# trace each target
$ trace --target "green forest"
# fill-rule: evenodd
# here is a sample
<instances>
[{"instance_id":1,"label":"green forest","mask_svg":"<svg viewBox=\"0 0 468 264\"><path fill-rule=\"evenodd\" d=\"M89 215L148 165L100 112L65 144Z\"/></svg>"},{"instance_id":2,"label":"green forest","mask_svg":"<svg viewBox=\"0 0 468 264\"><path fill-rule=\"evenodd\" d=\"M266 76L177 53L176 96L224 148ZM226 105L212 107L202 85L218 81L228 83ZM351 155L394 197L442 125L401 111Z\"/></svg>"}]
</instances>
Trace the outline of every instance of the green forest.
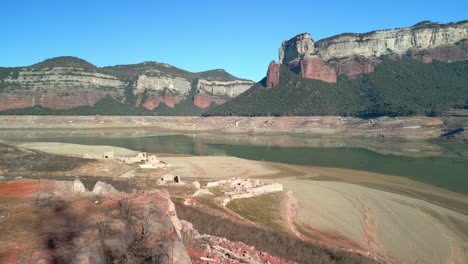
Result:
<instances>
[{"instance_id":1,"label":"green forest","mask_svg":"<svg viewBox=\"0 0 468 264\"><path fill-rule=\"evenodd\" d=\"M366 74L352 81L345 76L339 76L337 83L328 83L316 80L305 79L293 73L282 65L280 71L280 84L270 89L264 88L265 79L234 99L222 105L206 111L203 115L208 116L220 115L225 116L235 115L244 116L278 116L331 115L354 116L380 116L384 115L397 116L425 115L432 116L438 116L442 115L451 108L468 108L468 61L449 63L435 61L427 65L406 57L399 60L383 57L382 62L377 65L374 72Z\"/></svg>"}]
</instances>

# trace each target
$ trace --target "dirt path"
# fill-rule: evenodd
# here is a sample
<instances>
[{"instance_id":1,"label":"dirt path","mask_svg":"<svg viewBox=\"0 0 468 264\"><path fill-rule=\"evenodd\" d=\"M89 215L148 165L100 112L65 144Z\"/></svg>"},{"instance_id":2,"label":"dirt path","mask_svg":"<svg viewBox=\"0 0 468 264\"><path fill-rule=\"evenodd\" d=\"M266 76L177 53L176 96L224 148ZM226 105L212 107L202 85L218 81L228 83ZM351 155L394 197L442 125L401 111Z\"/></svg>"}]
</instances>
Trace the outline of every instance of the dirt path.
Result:
<instances>
[{"instance_id":1,"label":"dirt path","mask_svg":"<svg viewBox=\"0 0 468 264\"><path fill-rule=\"evenodd\" d=\"M296 236L304 240L304 236L297 230L295 220L296 214L299 207L299 204L297 200L291 191L286 191L283 200L283 206L287 223L288 227L290 228L292 233Z\"/></svg>"}]
</instances>

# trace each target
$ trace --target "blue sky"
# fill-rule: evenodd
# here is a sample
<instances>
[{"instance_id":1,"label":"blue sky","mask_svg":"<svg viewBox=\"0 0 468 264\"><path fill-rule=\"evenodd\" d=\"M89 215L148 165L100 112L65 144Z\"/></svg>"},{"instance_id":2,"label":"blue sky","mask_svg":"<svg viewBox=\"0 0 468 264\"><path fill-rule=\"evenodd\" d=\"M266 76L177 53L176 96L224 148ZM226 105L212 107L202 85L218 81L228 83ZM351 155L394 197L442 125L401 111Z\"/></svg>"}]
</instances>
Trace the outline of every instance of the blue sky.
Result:
<instances>
[{"instance_id":1,"label":"blue sky","mask_svg":"<svg viewBox=\"0 0 468 264\"><path fill-rule=\"evenodd\" d=\"M268 63L272 60L277 60L278 49L282 41L304 32L310 32L314 40L345 32L363 32L380 29L410 26L422 20L428 20L446 23L468 19L468 0L423 1L398 0L388 1L333 1L274 0L266 1L245 0L229 1L150 0L146 1L100 0L2 0L0 4L2 29L0 45L0 66L24 66L57 56L78 56L98 66L138 63L145 61L163 62L191 71L200 71L218 68L223 68L234 75L258 81L265 75Z\"/></svg>"}]
</instances>

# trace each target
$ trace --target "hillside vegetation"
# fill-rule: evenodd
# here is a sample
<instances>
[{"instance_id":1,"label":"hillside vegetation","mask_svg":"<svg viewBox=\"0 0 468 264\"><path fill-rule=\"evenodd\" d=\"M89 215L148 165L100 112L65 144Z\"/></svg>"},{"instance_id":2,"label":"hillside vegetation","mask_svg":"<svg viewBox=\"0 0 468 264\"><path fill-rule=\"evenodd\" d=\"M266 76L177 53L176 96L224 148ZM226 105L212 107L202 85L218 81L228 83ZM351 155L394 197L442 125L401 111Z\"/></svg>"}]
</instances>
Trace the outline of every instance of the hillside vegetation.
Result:
<instances>
[{"instance_id":1,"label":"hillside vegetation","mask_svg":"<svg viewBox=\"0 0 468 264\"><path fill-rule=\"evenodd\" d=\"M465 108L468 101L468 61L449 63L435 61L429 64L424 64L406 57L399 60L384 57L374 72L364 75L358 79L351 80L344 76L339 76L337 83L326 83L321 81L302 78L282 66L280 70L280 84L270 89L264 88L265 79L233 100L204 113L208 116L216 115L227 116L231 115L248 116L316 115L369 116L392 115L406 116L411 115L422 115L437 116L454 107Z\"/></svg>"}]
</instances>

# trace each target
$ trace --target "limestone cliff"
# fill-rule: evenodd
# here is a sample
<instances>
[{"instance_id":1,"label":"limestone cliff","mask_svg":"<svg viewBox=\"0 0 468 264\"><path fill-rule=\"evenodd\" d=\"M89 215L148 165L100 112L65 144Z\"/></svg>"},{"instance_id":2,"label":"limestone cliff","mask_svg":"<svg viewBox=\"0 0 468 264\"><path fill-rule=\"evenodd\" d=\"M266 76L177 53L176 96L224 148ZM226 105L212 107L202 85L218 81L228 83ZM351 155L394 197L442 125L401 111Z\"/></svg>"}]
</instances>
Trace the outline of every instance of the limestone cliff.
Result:
<instances>
[{"instance_id":1,"label":"limestone cliff","mask_svg":"<svg viewBox=\"0 0 468 264\"><path fill-rule=\"evenodd\" d=\"M107 97L113 98L117 102L130 105L135 108L140 106L152 111L159 107L160 102L173 109L179 102L188 102L193 105L193 95L200 92L207 95L209 101L220 104L235 97L253 85L252 81L238 78L233 76L221 69L197 73L189 72L164 63L148 62L131 65L121 65L99 68L83 60L73 57L57 57L28 67L10 68L0 68L0 111L5 110L40 106L56 110L71 109L83 106L88 106L92 107L101 100ZM206 107L206 97L204 103L202 108Z\"/></svg>"},{"instance_id":2,"label":"limestone cliff","mask_svg":"<svg viewBox=\"0 0 468 264\"><path fill-rule=\"evenodd\" d=\"M109 75L90 71L84 68L70 67L37 68L32 67L16 69L6 74L0 81L0 110L30 107L38 105L53 109L68 109L80 106L92 106L98 101L109 95L118 98L123 97L125 85L125 83L116 77Z\"/></svg>"},{"instance_id":3,"label":"limestone cliff","mask_svg":"<svg viewBox=\"0 0 468 264\"><path fill-rule=\"evenodd\" d=\"M424 63L430 63L433 59L448 62L468 60L468 21L462 21L457 23L441 24L424 21L408 28L404 28L374 31L360 34L346 33L320 40L315 43L309 33L302 33L287 41L283 42L279 50L279 63L288 66L295 72L306 78L323 80L329 82L336 82L336 75L344 74L352 78L363 73L373 72L375 65L379 62L378 58L383 55L396 56L408 55Z\"/></svg>"},{"instance_id":4,"label":"limestone cliff","mask_svg":"<svg viewBox=\"0 0 468 264\"><path fill-rule=\"evenodd\" d=\"M423 22L408 28L386 30L382 30L361 34L344 34L321 40L316 43L317 54L323 59L327 61L333 58L344 58L350 56L362 56L366 58L377 57L390 54L403 54L410 50L419 50L430 49L441 46L452 45L460 41L468 38L468 21L464 21L458 23L442 24Z\"/></svg>"}]
</instances>

